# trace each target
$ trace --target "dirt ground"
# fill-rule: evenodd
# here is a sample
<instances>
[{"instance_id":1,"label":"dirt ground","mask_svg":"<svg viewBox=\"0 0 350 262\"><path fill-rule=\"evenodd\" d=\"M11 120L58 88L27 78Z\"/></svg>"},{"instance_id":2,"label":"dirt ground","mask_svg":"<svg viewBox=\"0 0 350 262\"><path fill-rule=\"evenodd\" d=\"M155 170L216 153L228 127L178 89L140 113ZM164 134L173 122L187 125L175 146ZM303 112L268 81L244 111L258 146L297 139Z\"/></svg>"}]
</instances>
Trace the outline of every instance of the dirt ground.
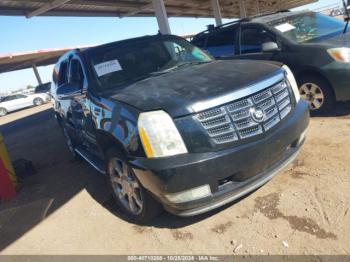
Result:
<instances>
[{"instance_id":1,"label":"dirt ground","mask_svg":"<svg viewBox=\"0 0 350 262\"><path fill-rule=\"evenodd\" d=\"M0 205L0 254L177 254L350 254L350 105L341 116L312 118L306 142L297 160L286 170L260 189L238 202L201 216L192 218L179 218L166 213L157 218L148 226L140 226L126 222L115 208L110 196L105 190L103 177L86 163L74 161L70 155L60 130L55 121L49 105L14 113L0 119L0 129L4 134L12 159L25 158L33 161L37 169L37 174L24 179L16 200Z\"/></svg>"}]
</instances>

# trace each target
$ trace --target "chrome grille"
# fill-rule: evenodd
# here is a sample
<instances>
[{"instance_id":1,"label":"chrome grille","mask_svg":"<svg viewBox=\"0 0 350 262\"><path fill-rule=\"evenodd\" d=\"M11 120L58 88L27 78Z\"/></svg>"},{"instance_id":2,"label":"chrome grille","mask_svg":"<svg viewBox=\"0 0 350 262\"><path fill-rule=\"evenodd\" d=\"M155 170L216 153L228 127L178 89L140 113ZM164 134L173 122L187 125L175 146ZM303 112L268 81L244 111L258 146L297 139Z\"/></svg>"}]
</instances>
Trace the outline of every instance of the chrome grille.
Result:
<instances>
[{"instance_id":1,"label":"chrome grille","mask_svg":"<svg viewBox=\"0 0 350 262\"><path fill-rule=\"evenodd\" d=\"M282 80L282 82L250 96L224 106L222 106L207 110L197 114L196 117L212 139L217 144L222 144L250 138L268 131L276 125L292 111L293 106L291 97L292 92L286 82ZM260 109L264 112L264 117L260 122L254 119L251 112L252 109Z\"/></svg>"}]
</instances>

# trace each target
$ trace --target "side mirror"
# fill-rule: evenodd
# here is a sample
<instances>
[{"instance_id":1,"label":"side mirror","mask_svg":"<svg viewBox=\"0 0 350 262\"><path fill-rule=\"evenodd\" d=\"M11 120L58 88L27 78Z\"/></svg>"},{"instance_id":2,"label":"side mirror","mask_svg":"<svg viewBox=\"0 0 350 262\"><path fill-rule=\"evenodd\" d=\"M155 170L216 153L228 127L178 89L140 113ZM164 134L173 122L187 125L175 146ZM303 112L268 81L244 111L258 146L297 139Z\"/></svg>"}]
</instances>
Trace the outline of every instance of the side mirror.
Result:
<instances>
[{"instance_id":1,"label":"side mirror","mask_svg":"<svg viewBox=\"0 0 350 262\"><path fill-rule=\"evenodd\" d=\"M67 83L69 84L64 84L58 87L56 91L57 98L62 100L71 99L80 96L84 96L85 94L84 90L80 88L78 84L72 83Z\"/></svg>"},{"instance_id":2,"label":"side mirror","mask_svg":"<svg viewBox=\"0 0 350 262\"><path fill-rule=\"evenodd\" d=\"M262 46L262 51L265 52L271 52L279 50L279 47L277 43L273 42L266 42L268 43L263 43Z\"/></svg>"}]
</instances>

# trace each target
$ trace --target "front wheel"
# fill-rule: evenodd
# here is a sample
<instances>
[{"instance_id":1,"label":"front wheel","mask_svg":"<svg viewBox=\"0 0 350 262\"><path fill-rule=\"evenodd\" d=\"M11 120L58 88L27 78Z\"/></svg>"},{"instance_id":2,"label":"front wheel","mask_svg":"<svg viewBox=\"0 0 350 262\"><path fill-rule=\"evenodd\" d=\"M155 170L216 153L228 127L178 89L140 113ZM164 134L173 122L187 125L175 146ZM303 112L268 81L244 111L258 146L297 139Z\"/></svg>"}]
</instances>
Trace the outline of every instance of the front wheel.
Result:
<instances>
[{"instance_id":1,"label":"front wheel","mask_svg":"<svg viewBox=\"0 0 350 262\"><path fill-rule=\"evenodd\" d=\"M322 114L327 113L331 110L335 102L335 98L332 90L328 82L321 78L316 76L304 76L299 81L299 89L301 97L309 103L309 106L312 113L318 113Z\"/></svg>"},{"instance_id":2,"label":"front wheel","mask_svg":"<svg viewBox=\"0 0 350 262\"><path fill-rule=\"evenodd\" d=\"M44 102L42 98L38 97L39 98L35 98L33 101L33 103L35 106L39 106L43 104L44 104Z\"/></svg>"},{"instance_id":3,"label":"front wheel","mask_svg":"<svg viewBox=\"0 0 350 262\"><path fill-rule=\"evenodd\" d=\"M0 117L3 116L4 116L9 112L4 108L0 108Z\"/></svg>"},{"instance_id":4,"label":"front wheel","mask_svg":"<svg viewBox=\"0 0 350 262\"><path fill-rule=\"evenodd\" d=\"M114 151L108 153L107 167L108 183L111 189L112 194L117 204L124 212L129 219L142 223L146 223L160 213L161 209L160 204L144 189L131 168L127 163L119 158Z\"/></svg>"}]
</instances>

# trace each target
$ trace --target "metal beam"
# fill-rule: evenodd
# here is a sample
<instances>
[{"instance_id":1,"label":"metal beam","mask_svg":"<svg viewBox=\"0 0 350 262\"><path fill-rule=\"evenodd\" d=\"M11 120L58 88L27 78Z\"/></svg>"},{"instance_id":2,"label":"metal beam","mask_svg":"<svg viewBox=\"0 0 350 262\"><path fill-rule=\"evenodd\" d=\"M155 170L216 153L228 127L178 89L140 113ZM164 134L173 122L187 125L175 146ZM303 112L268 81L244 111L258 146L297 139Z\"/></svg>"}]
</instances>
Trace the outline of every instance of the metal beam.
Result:
<instances>
[{"instance_id":1,"label":"metal beam","mask_svg":"<svg viewBox=\"0 0 350 262\"><path fill-rule=\"evenodd\" d=\"M141 7L135 9L135 10L122 14L120 17L121 18L135 15L141 12L151 10L153 9L153 4L151 3L152 4L147 4Z\"/></svg>"},{"instance_id":2,"label":"metal beam","mask_svg":"<svg viewBox=\"0 0 350 262\"><path fill-rule=\"evenodd\" d=\"M58 7L61 6L70 1L71 0L57 0L53 1L43 5L43 6L31 12L26 15L27 18L31 18L35 16L40 15Z\"/></svg>"},{"instance_id":3,"label":"metal beam","mask_svg":"<svg viewBox=\"0 0 350 262\"><path fill-rule=\"evenodd\" d=\"M246 18L247 16L246 9L245 5L244 0L239 0L239 1L240 17L242 18Z\"/></svg>"},{"instance_id":4,"label":"metal beam","mask_svg":"<svg viewBox=\"0 0 350 262\"><path fill-rule=\"evenodd\" d=\"M215 18L216 26L222 25L222 18L221 11L220 7L219 0L211 0L212 7L214 16Z\"/></svg>"},{"instance_id":5,"label":"metal beam","mask_svg":"<svg viewBox=\"0 0 350 262\"><path fill-rule=\"evenodd\" d=\"M33 63L32 66L33 70L39 85L43 84L42 83L42 81L39 73L35 63Z\"/></svg>"},{"instance_id":6,"label":"metal beam","mask_svg":"<svg viewBox=\"0 0 350 262\"><path fill-rule=\"evenodd\" d=\"M167 15L166 9L164 4L164 0L152 0L153 7L154 9L158 24L160 32L163 34L171 34L171 32Z\"/></svg>"}]
</instances>

